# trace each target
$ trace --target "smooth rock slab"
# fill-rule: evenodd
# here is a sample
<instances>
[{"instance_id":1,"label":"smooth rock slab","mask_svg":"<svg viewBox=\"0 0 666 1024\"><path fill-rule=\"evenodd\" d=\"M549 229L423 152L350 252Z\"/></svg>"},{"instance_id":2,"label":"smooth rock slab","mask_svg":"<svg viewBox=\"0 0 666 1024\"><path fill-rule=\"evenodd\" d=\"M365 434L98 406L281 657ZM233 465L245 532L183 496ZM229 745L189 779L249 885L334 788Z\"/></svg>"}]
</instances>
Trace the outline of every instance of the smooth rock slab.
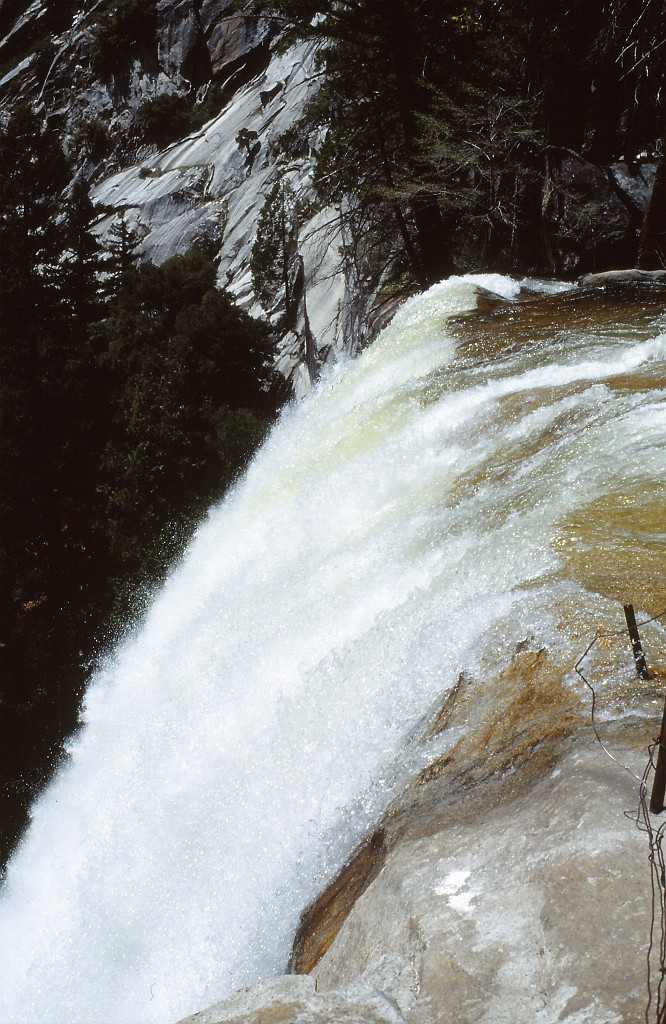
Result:
<instances>
[{"instance_id":1,"label":"smooth rock slab","mask_svg":"<svg viewBox=\"0 0 666 1024\"><path fill-rule=\"evenodd\" d=\"M451 799L439 782L429 788L441 789L441 805L433 815L433 793L425 806L414 803L405 832L388 855L383 869L354 906L330 948L310 975L286 976L261 983L185 1020L182 1024L319 1024L339 1022L410 1024L628 1024L642 1020L647 997L645 968L650 914L650 880L646 840L625 813L636 810L638 780L604 754L588 728L580 731L563 757L534 785L516 788L501 777ZM646 718L605 728L603 739L620 761L640 776L653 723Z\"/></svg>"},{"instance_id":2,"label":"smooth rock slab","mask_svg":"<svg viewBox=\"0 0 666 1024\"><path fill-rule=\"evenodd\" d=\"M451 805L446 827L396 845L380 875L355 905L330 950L313 972L319 990L338 989L379 974L374 982L397 1002L408 1024L518 1024L617 1024L641 1019L647 997L645 968L650 906L650 882L646 840L624 813L637 805L638 781L611 761L588 732L539 784L514 800L496 805L497 793L475 794L476 815L461 803ZM640 775L646 759L632 743L650 733L644 728L624 729L612 746ZM403 970L386 972L387 955Z\"/></svg>"},{"instance_id":3,"label":"smooth rock slab","mask_svg":"<svg viewBox=\"0 0 666 1024\"><path fill-rule=\"evenodd\" d=\"M616 290L625 289L641 289L645 287L657 287L666 288L666 270L647 271L635 269L623 269L583 275L577 282L579 287L591 289Z\"/></svg>"},{"instance_id":4,"label":"smooth rock slab","mask_svg":"<svg viewBox=\"0 0 666 1024\"><path fill-rule=\"evenodd\" d=\"M324 1024L335 1021L347 1024L405 1024L404 1018L398 1007L386 994L363 983L351 987L348 993L340 992L317 993L315 980L308 976L291 975L259 983L218 1004L184 1019L180 1024L270 1024L285 1024L294 1020L302 1024Z\"/></svg>"}]
</instances>

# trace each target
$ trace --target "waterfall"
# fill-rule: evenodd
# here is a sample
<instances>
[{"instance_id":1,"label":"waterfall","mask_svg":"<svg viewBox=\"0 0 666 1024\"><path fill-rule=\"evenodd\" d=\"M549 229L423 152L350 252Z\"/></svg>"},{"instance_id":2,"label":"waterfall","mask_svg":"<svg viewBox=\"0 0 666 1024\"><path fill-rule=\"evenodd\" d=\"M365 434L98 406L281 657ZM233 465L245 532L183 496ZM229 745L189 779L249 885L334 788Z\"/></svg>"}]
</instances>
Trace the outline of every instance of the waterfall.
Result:
<instances>
[{"instance_id":1,"label":"waterfall","mask_svg":"<svg viewBox=\"0 0 666 1024\"><path fill-rule=\"evenodd\" d=\"M621 577L640 611L653 612L664 587L663 516L666 474L665 323L654 310L625 325L572 309L569 326L560 323L558 301L533 300L533 325L519 329L519 307L478 329L461 315L476 307L477 285L515 299L520 283L492 275L449 279L403 305L381 337L357 359L332 367L307 401L287 409L243 478L204 521L135 635L128 636L90 682L64 767L33 807L31 826L11 861L0 907L0 1020L5 1024L169 1024L266 975L284 970L298 917L407 779L453 738L418 742L429 716L459 676L531 636L556 653L569 673L586 629L622 595L613 591ZM548 343L536 339L545 317L551 322Z\"/></svg>"}]
</instances>

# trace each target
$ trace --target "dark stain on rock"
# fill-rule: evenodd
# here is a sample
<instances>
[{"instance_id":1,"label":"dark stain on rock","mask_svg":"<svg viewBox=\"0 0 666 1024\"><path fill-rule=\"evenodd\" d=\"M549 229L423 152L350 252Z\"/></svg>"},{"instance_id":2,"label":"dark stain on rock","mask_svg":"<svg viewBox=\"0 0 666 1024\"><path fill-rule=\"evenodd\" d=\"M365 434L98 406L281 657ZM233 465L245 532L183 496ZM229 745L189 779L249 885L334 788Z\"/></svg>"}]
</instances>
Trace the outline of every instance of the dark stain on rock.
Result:
<instances>
[{"instance_id":1,"label":"dark stain on rock","mask_svg":"<svg viewBox=\"0 0 666 1024\"><path fill-rule=\"evenodd\" d=\"M345 867L325 890L303 913L296 933L288 966L288 973L305 974L311 971L328 950L350 912L358 899L378 875L385 862L387 851L385 832L380 828L359 847Z\"/></svg>"}]
</instances>

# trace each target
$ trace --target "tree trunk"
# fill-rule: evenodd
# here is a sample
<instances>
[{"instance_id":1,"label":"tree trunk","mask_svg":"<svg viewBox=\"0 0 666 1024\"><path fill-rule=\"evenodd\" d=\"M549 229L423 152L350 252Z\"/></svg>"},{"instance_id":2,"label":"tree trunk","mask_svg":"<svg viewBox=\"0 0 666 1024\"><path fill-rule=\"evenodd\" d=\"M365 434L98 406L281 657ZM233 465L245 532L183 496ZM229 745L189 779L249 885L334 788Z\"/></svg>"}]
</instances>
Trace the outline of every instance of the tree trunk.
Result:
<instances>
[{"instance_id":1,"label":"tree trunk","mask_svg":"<svg viewBox=\"0 0 666 1024\"><path fill-rule=\"evenodd\" d=\"M410 202L417 230L421 260L427 284L432 284L441 279L454 273L455 269L451 255L451 244L452 230L448 229L435 196L425 190L416 194Z\"/></svg>"}]
</instances>

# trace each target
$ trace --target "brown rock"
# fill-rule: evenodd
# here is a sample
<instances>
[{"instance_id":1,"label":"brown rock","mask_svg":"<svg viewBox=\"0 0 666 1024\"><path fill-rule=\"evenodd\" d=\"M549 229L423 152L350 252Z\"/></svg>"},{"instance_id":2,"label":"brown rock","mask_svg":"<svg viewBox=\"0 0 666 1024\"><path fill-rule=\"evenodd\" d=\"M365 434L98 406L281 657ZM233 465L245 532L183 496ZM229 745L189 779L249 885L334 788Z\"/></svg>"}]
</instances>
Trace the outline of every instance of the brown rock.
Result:
<instances>
[{"instance_id":1,"label":"brown rock","mask_svg":"<svg viewBox=\"0 0 666 1024\"><path fill-rule=\"evenodd\" d=\"M296 935L288 967L290 973L300 974L309 973L327 951L355 903L381 870L386 857L385 834L383 829L379 829L368 840L364 842L328 888L303 914Z\"/></svg>"}]
</instances>

